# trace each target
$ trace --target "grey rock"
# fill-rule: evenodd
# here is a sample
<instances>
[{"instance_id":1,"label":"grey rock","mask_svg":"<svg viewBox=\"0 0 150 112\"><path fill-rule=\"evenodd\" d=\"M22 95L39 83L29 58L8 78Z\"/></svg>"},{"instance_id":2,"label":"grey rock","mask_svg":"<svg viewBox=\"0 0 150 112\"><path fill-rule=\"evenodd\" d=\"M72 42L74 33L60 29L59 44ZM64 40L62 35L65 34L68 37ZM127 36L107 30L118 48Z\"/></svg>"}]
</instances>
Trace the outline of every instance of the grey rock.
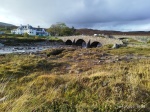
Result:
<instances>
[{"instance_id":1,"label":"grey rock","mask_svg":"<svg viewBox=\"0 0 150 112\"><path fill-rule=\"evenodd\" d=\"M4 47L4 44L0 43L0 47Z\"/></svg>"},{"instance_id":2,"label":"grey rock","mask_svg":"<svg viewBox=\"0 0 150 112\"><path fill-rule=\"evenodd\" d=\"M119 45L118 44L114 44L112 48L114 49L119 48Z\"/></svg>"}]
</instances>

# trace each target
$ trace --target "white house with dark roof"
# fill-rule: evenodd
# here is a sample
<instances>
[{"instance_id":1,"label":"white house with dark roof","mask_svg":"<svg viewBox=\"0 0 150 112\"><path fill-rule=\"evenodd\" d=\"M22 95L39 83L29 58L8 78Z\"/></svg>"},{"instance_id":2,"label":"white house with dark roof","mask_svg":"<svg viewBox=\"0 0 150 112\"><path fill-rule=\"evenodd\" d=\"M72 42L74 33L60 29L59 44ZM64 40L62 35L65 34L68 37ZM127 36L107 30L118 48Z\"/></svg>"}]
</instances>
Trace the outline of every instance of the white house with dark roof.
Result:
<instances>
[{"instance_id":1,"label":"white house with dark roof","mask_svg":"<svg viewBox=\"0 0 150 112\"><path fill-rule=\"evenodd\" d=\"M46 31L44 28L41 28L37 27L39 28L35 28L28 24L29 25L20 25L17 29L11 30L11 33L14 34L21 34L28 33L29 35L36 36L36 35L43 36L47 36L50 34L47 32Z\"/></svg>"}]
</instances>

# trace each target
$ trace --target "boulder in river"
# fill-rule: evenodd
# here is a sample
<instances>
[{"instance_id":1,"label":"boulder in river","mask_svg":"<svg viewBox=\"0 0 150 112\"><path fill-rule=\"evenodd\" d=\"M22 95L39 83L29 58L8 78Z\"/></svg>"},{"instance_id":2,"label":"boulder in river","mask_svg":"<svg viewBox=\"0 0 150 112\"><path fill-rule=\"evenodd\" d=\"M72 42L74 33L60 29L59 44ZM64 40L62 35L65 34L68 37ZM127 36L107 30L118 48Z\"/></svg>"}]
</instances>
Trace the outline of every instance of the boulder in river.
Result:
<instances>
[{"instance_id":1,"label":"boulder in river","mask_svg":"<svg viewBox=\"0 0 150 112\"><path fill-rule=\"evenodd\" d=\"M114 44L112 48L115 49L121 47L117 44Z\"/></svg>"}]
</instances>

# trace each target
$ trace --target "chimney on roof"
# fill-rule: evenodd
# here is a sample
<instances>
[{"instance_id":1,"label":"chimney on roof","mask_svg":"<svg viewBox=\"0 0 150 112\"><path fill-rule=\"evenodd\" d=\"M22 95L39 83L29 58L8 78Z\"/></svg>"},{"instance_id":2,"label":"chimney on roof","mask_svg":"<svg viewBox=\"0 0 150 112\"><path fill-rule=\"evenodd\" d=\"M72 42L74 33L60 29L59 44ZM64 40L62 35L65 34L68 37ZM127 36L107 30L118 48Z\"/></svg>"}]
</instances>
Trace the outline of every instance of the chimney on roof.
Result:
<instances>
[{"instance_id":1,"label":"chimney on roof","mask_svg":"<svg viewBox=\"0 0 150 112\"><path fill-rule=\"evenodd\" d=\"M27 24L27 28L29 28L29 26L31 25Z\"/></svg>"}]
</instances>

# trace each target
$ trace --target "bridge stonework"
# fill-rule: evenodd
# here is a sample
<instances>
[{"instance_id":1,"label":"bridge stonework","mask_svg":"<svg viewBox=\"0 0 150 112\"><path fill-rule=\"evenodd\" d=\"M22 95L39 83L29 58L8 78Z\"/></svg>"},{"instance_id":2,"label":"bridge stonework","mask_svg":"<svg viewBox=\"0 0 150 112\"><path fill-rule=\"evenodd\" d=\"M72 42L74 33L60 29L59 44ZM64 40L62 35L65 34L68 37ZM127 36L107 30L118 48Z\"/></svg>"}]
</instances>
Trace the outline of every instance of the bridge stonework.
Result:
<instances>
[{"instance_id":1,"label":"bridge stonework","mask_svg":"<svg viewBox=\"0 0 150 112\"><path fill-rule=\"evenodd\" d=\"M110 44L117 44L122 45L123 43L121 40L113 38L108 38L100 37L88 36L84 36L80 35L82 36L71 36L61 37L57 37L62 40L64 41L62 42L66 42L65 43L69 41L70 42L72 42L72 45L76 45L79 41L80 40L81 42L81 39L83 44L83 41L86 45L88 47L95 44L92 43L96 43L101 46L102 46Z\"/></svg>"}]
</instances>

